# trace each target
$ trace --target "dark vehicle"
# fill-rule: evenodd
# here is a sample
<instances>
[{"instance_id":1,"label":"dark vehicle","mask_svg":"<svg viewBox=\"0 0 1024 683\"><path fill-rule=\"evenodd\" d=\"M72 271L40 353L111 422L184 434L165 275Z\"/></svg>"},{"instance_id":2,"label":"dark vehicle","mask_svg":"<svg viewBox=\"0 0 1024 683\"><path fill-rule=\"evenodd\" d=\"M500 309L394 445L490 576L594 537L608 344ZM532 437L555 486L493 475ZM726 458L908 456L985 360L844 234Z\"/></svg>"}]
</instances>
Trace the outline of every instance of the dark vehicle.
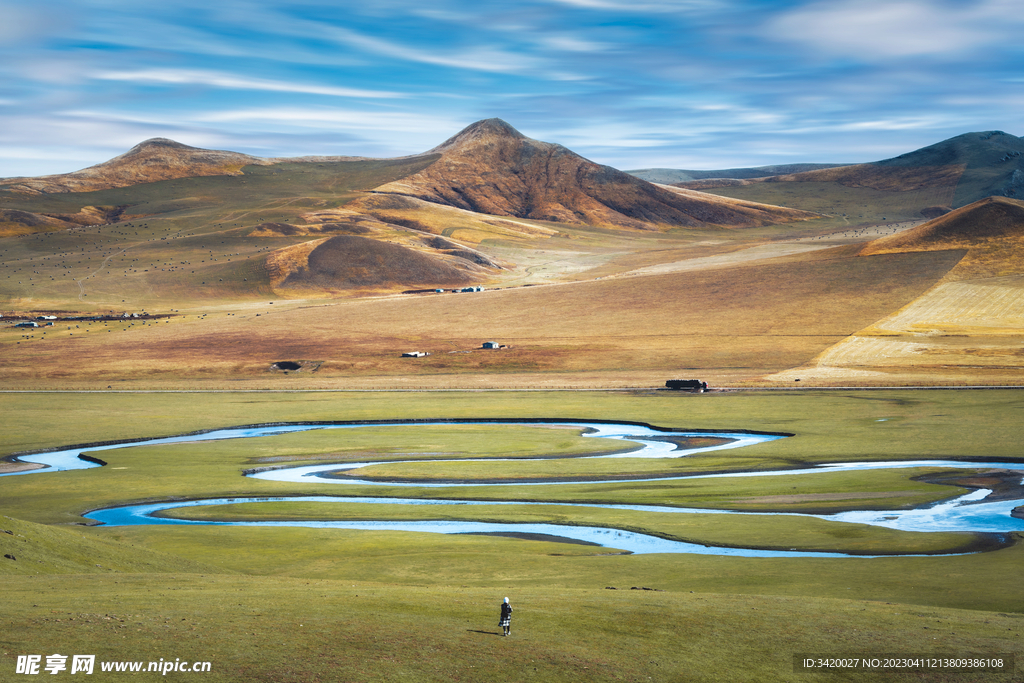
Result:
<instances>
[{"instance_id":1,"label":"dark vehicle","mask_svg":"<svg viewBox=\"0 0 1024 683\"><path fill-rule=\"evenodd\" d=\"M702 393L708 390L708 384L695 379L686 380L674 379L666 382L665 386L670 389L677 390L688 390L695 393Z\"/></svg>"}]
</instances>

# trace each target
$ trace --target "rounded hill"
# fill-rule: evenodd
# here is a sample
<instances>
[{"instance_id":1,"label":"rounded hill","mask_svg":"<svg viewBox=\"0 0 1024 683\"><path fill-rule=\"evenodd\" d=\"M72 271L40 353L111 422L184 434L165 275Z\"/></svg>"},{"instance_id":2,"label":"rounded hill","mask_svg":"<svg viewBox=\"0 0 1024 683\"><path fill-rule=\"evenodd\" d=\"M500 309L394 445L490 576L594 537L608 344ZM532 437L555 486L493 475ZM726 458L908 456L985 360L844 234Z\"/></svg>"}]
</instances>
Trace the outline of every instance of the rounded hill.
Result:
<instances>
[{"instance_id":1,"label":"rounded hill","mask_svg":"<svg viewBox=\"0 0 1024 683\"><path fill-rule=\"evenodd\" d=\"M988 239L1024 239L1024 201L1001 197L989 197L949 213L909 230L869 242L861 251L861 255L918 251L930 251L943 249L968 248Z\"/></svg>"},{"instance_id":2,"label":"rounded hill","mask_svg":"<svg viewBox=\"0 0 1024 683\"><path fill-rule=\"evenodd\" d=\"M285 258L277 257L277 266L284 276L279 287L287 289L313 289L333 291L357 288L386 288L392 286L451 286L467 284L484 276L483 268L457 257L422 252L395 244L353 235L339 235L315 242L313 249L305 254L294 253Z\"/></svg>"},{"instance_id":3,"label":"rounded hill","mask_svg":"<svg viewBox=\"0 0 1024 683\"><path fill-rule=\"evenodd\" d=\"M945 278L950 281L1019 275L1024 273L1024 201L1001 197L989 197L949 213L910 230L869 242L859 251L862 256L892 253L963 250L964 257Z\"/></svg>"}]
</instances>

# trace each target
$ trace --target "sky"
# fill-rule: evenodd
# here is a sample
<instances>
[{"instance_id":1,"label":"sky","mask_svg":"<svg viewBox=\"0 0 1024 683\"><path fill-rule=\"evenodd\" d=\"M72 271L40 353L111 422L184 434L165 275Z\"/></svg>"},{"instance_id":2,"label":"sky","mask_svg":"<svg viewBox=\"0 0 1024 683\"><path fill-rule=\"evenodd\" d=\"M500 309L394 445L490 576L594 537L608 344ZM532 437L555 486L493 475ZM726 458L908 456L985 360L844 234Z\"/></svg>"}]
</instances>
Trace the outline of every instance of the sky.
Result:
<instances>
[{"instance_id":1,"label":"sky","mask_svg":"<svg viewBox=\"0 0 1024 683\"><path fill-rule=\"evenodd\" d=\"M965 132L995 130L1024 135L1024 17L1019 0L371 0L161 0L0 0L0 178L69 172L110 159L146 139L163 136L196 147L236 151L266 157L314 155L400 156L426 151L478 119L500 117L531 138L562 144L594 161L626 170L644 168L716 169L802 162L861 162L889 158Z\"/></svg>"}]
</instances>

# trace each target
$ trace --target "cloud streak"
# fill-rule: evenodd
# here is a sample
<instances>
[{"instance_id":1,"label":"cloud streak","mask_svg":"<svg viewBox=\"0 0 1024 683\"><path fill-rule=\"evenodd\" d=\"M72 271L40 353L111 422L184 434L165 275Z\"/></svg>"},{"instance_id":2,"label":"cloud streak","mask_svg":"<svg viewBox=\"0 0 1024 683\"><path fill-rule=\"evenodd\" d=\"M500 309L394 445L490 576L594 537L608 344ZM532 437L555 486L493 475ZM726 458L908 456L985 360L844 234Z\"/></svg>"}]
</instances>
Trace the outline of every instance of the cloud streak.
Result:
<instances>
[{"instance_id":1,"label":"cloud streak","mask_svg":"<svg viewBox=\"0 0 1024 683\"><path fill-rule=\"evenodd\" d=\"M99 80L121 81L140 84L195 85L217 88L285 93L298 93L347 98L389 99L406 97L403 93L397 92L293 83L256 78L238 76L231 74L206 71L190 70L151 69L134 71L109 71L93 73L92 77Z\"/></svg>"},{"instance_id":2,"label":"cloud streak","mask_svg":"<svg viewBox=\"0 0 1024 683\"><path fill-rule=\"evenodd\" d=\"M795 9L769 21L768 30L780 39L807 46L820 53L844 56L863 61L874 61L910 57L927 57L941 61L956 60L970 53L993 53L1002 44L1018 44L1024 21L1018 3L994 0L963 4L930 0L843 0L839 2L822 2Z\"/></svg>"}]
</instances>

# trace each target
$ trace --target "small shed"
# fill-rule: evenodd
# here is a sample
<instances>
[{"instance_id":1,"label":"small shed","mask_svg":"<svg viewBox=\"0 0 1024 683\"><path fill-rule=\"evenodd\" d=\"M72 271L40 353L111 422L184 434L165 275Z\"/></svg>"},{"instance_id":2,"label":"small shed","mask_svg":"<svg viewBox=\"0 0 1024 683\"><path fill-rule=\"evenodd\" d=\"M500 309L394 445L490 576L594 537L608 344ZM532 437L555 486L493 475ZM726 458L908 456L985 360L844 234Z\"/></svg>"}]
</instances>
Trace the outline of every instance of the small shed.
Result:
<instances>
[{"instance_id":1,"label":"small shed","mask_svg":"<svg viewBox=\"0 0 1024 683\"><path fill-rule=\"evenodd\" d=\"M428 355L426 352L416 351L412 351L408 352L402 353L402 357L411 357L415 358L424 357Z\"/></svg>"},{"instance_id":2,"label":"small shed","mask_svg":"<svg viewBox=\"0 0 1024 683\"><path fill-rule=\"evenodd\" d=\"M498 342L492 341L488 341L483 343L482 348L485 349L498 349L502 347Z\"/></svg>"}]
</instances>

